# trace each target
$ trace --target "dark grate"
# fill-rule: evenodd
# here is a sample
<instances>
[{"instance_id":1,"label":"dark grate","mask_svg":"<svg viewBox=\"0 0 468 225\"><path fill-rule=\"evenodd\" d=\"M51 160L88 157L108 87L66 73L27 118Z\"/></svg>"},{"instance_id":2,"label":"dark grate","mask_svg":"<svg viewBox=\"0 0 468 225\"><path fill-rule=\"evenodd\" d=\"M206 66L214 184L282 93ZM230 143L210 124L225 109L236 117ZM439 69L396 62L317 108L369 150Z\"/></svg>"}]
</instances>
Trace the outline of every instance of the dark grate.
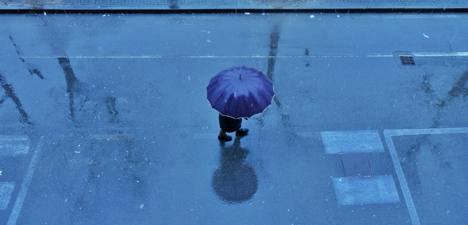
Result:
<instances>
[{"instance_id":1,"label":"dark grate","mask_svg":"<svg viewBox=\"0 0 468 225\"><path fill-rule=\"evenodd\" d=\"M342 154L341 156L341 160L344 171L346 177L372 177L372 170L369 164L367 154L363 153L358 153L356 154Z\"/></svg>"},{"instance_id":2,"label":"dark grate","mask_svg":"<svg viewBox=\"0 0 468 225\"><path fill-rule=\"evenodd\" d=\"M400 58L402 65L415 65L414 59L412 55L400 55Z\"/></svg>"}]
</instances>

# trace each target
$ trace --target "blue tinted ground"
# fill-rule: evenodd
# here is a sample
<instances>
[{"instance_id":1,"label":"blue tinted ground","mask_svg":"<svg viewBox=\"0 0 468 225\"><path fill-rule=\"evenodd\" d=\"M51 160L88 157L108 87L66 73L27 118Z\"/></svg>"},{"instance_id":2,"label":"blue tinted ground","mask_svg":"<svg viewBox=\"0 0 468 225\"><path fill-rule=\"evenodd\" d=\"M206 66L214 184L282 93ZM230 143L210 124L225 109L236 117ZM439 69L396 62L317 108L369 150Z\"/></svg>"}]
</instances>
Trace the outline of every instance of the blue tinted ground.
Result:
<instances>
[{"instance_id":1,"label":"blue tinted ground","mask_svg":"<svg viewBox=\"0 0 468 225\"><path fill-rule=\"evenodd\" d=\"M50 9L209 9L254 9L309 8L318 9L347 8L434 8L466 8L464 1L377 1L225 1L108 1L55 1L37 2L3 1L0 30L0 183L0 224L439 224L468 224L467 188L468 106L466 97L468 93L468 16L464 13L313 13L249 12L245 10L230 14L129 14L124 11L86 14L51 13ZM244 127L251 128L248 136L224 143L217 140L219 129L217 115L206 99L206 87L211 77L223 69L240 65L249 66L262 71L273 81L276 94L271 106L264 112L243 122ZM11 14L13 9L36 9L26 14Z\"/></svg>"}]
</instances>

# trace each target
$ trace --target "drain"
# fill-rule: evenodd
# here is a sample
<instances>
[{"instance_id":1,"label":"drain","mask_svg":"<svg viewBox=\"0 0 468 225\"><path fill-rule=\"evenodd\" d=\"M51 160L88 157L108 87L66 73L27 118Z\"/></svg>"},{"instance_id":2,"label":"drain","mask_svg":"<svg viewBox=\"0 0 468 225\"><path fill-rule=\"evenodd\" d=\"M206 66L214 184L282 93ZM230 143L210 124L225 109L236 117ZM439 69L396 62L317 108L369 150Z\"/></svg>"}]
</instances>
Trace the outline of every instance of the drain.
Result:
<instances>
[{"instance_id":1,"label":"drain","mask_svg":"<svg viewBox=\"0 0 468 225\"><path fill-rule=\"evenodd\" d=\"M410 66L414 66L415 64L414 59L412 55L401 55L399 56L401 61L402 65Z\"/></svg>"}]
</instances>

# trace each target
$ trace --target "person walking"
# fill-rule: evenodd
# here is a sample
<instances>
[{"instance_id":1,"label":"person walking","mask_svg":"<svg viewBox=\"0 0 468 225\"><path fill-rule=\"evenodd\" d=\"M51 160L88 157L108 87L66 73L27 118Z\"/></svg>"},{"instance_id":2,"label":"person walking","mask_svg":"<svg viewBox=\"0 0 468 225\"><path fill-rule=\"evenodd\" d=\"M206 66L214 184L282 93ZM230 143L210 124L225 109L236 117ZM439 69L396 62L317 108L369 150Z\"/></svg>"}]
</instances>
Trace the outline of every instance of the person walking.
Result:
<instances>
[{"instance_id":1,"label":"person walking","mask_svg":"<svg viewBox=\"0 0 468 225\"><path fill-rule=\"evenodd\" d=\"M248 134L249 129L247 129L241 128L242 120L242 118L236 119L226 116L219 114L219 118L220 132L218 136L218 139L222 141L231 141L232 137L228 135L227 136L227 132L236 132L236 136L244 136Z\"/></svg>"},{"instance_id":2,"label":"person walking","mask_svg":"<svg viewBox=\"0 0 468 225\"><path fill-rule=\"evenodd\" d=\"M249 130L241 128L242 118L249 118L256 114L261 113L270 105L274 95L274 91L273 84L265 74L255 69L243 66L238 67L233 67L223 70L211 79L207 87L207 98L212 107L219 112L219 122L221 130L217 138L222 141L231 141L233 138L225 133L229 132L236 132L236 136L246 136Z\"/></svg>"}]
</instances>

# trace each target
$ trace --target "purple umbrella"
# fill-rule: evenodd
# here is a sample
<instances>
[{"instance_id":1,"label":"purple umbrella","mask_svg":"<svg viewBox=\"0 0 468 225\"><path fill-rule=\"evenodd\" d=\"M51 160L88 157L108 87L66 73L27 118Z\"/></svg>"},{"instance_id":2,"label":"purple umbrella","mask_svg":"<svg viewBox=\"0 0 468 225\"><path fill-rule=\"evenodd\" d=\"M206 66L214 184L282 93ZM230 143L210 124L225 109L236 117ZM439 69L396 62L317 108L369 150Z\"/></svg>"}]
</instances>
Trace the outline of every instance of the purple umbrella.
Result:
<instances>
[{"instance_id":1,"label":"purple umbrella","mask_svg":"<svg viewBox=\"0 0 468 225\"><path fill-rule=\"evenodd\" d=\"M252 68L241 66L243 67L233 67L222 71L212 78L207 88L207 98L213 108L217 110L220 114L234 118L248 118L254 115L262 112L270 105L274 95L273 85L269 78L261 72Z\"/></svg>"}]
</instances>

